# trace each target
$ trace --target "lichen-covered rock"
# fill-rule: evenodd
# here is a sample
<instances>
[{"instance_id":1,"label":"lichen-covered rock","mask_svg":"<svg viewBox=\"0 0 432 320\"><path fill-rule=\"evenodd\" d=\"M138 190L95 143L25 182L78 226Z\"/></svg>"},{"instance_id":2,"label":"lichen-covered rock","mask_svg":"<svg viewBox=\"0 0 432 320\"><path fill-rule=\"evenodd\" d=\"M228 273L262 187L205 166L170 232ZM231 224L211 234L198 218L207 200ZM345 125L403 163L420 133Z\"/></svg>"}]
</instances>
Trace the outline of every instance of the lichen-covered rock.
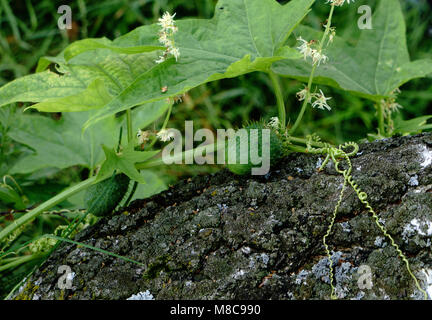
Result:
<instances>
[{"instance_id":1,"label":"lichen-covered rock","mask_svg":"<svg viewBox=\"0 0 432 320\"><path fill-rule=\"evenodd\" d=\"M29 280L14 298L45 299L123 299L141 297L159 299L330 299L329 264L322 242L341 189L343 180L335 171L331 164L322 172L316 172L323 159L317 156L293 153L265 177L242 177L233 175L225 170L212 176L203 176L181 183L177 186L150 199L137 201L118 215L103 218L95 225L78 234L75 240L142 262L144 267L74 245L63 244ZM432 296L432 136L426 134L413 137L401 137L362 145L357 156L353 158L353 177L367 194L381 221L409 259L410 264L422 287ZM405 265L350 188L340 208L334 228L328 239L335 270L334 274L336 293L340 299L419 299L423 297L406 270ZM69 266L73 273L71 287L60 290L58 268L63 265ZM365 271L371 273L370 282L364 281Z\"/></svg>"}]
</instances>

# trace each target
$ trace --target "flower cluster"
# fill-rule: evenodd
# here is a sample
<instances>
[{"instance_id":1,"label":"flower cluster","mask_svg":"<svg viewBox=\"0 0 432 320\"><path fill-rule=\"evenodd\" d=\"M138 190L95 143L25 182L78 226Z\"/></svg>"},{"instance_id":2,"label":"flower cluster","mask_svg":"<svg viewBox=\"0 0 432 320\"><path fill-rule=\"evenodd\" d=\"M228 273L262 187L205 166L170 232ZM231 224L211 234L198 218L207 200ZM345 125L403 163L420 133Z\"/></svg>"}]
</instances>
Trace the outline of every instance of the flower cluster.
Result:
<instances>
[{"instance_id":1,"label":"flower cluster","mask_svg":"<svg viewBox=\"0 0 432 320\"><path fill-rule=\"evenodd\" d=\"M391 92L389 98L381 100L381 105L383 106L384 112L384 116L386 117L390 117L392 112L396 112L403 108L400 104L396 102L398 96L401 92L399 88L397 88Z\"/></svg>"},{"instance_id":2,"label":"flower cluster","mask_svg":"<svg viewBox=\"0 0 432 320\"><path fill-rule=\"evenodd\" d=\"M296 94L298 100L301 101L305 100L306 98L308 99L308 103L312 102L311 101L311 96L308 95L308 89L307 87L303 87L305 88L303 89Z\"/></svg>"},{"instance_id":3,"label":"flower cluster","mask_svg":"<svg viewBox=\"0 0 432 320\"><path fill-rule=\"evenodd\" d=\"M155 62L159 64L163 62L167 59L168 55L172 55L177 61L180 56L180 51L175 45L174 38L174 34L178 31L178 27L175 24L174 18L176 14L171 15L166 11L163 16L157 21L159 21L158 25L161 26L161 30L159 34L159 42L164 45L166 49L163 55L159 57L159 59Z\"/></svg>"},{"instance_id":4,"label":"flower cluster","mask_svg":"<svg viewBox=\"0 0 432 320\"><path fill-rule=\"evenodd\" d=\"M332 99L331 97L327 98L324 94L320 88L320 93L316 93L311 96L316 100L312 103L312 107L317 108L324 110L325 108L330 111L331 109L331 108L327 103L328 100Z\"/></svg>"},{"instance_id":5,"label":"flower cluster","mask_svg":"<svg viewBox=\"0 0 432 320\"><path fill-rule=\"evenodd\" d=\"M296 48L303 54L305 61L309 56L312 60L313 64L318 66L322 63L326 63L328 59L326 55L322 53L322 50L316 49L313 48L313 45L317 42L314 40L309 41L304 40L301 36L297 40L302 42L302 44L298 47Z\"/></svg>"},{"instance_id":6,"label":"flower cluster","mask_svg":"<svg viewBox=\"0 0 432 320\"><path fill-rule=\"evenodd\" d=\"M150 135L150 131L142 131L140 128L137 133L137 137L139 144L143 144L147 142L149 139Z\"/></svg>"},{"instance_id":7,"label":"flower cluster","mask_svg":"<svg viewBox=\"0 0 432 320\"><path fill-rule=\"evenodd\" d=\"M171 140L175 138L175 132L169 129L162 129L157 133L157 137L163 142L166 142Z\"/></svg>"},{"instance_id":8,"label":"flower cluster","mask_svg":"<svg viewBox=\"0 0 432 320\"><path fill-rule=\"evenodd\" d=\"M344 5L344 4L346 1L349 5L351 1L354 2L356 1L354 0L327 0L327 3L331 3L329 4L336 6L340 6Z\"/></svg>"},{"instance_id":9,"label":"flower cluster","mask_svg":"<svg viewBox=\"0 0 432 320\"><path fill-rule=\"evenodd\" d=\"M268 123L269 126L275 129L279 129L280 127L280 122L278 117L272 117Z\"/></svg>"},{"instance_id":10,"label":"flower cluster","mask_svg":"<svg viewBox=\"0 0 432 320\"><path fill-rule=\"evenodd\" d=\"M332 99L331 97L327 98L324 94L320 88L319 93L315 93L309 94L308 88L306 87L300 91L296 94L298 100L301 101L307 99L307 103L312 103L312 107L322 109L322 110L326 109L330 111L331 109L327 102L328 100Z\"/></svg>"}]
</instances>

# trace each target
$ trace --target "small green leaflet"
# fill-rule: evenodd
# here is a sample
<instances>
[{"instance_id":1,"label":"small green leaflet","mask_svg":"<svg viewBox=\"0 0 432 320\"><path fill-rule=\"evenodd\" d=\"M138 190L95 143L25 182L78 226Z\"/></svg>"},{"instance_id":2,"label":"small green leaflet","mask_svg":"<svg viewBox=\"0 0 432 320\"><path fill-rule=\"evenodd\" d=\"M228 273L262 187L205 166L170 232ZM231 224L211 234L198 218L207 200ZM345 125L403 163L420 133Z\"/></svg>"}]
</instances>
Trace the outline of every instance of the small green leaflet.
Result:
<instances>
[{"instance_id":1,"label":"small green leaflet","mask_svg":"<svg viewBox=\"0 0 432 320\"><path fill-rule=\"evenodd\" d=\"M0 184L0 203L3 203L7 205L12 205L14 209L18 210L22 210L26 208L26 206L23 201L22 197L11 187L8 185L4 184Z\"/></svg>"},{"instance_id":2,"label":"small green leaflet","mask_svg":"<svg viewBox=\"0 0 432 320\"><path fill-rule=\"evenodd\" d=\"M432 124L427 124L427 121L431 119L432 115L427 115L429 116L424 116L408 120L404 120L400 117L396 118L395 121L395 126L394 131L395 133L404 134L413 134L418 133L422 131L432 129Z\"/></svg>"},{"instance_id":3,"label":"small green leaflet","mask_svg":"<svg viewBox=\"0 0 432 320\"><path fill-rule=\"evenodd\" d=\"M411 63L406 42L406 28L402 11L399 0L380 0L372 18L373 24L373 30L358 30L362 33L356 47L352 46L345 40L336 36L334 43L329 46L325 53L329 58L328 62L318 67L313 82L347 90L366 98L377 101L388 95L395 89L412 79L426 76L432 72L432 60L418 60ZM311 70L311 64L302 60L288 62L282 61L274 64L273 70L280 75L298 79L306 82ZM314 39L321 39L322 33L305 26L301 26L296 29L296 34L308 41ZM355 5L352 10L356 9Z\"/></svg>"},{"instance_id":4,"label":"small green leaflet","mask_svg":"<svg viewBox=\"0 0 432 320\"><path fill-rule=\"evenodd\" d=\"M155 156L160 151L154 151L142 152L134 150L134 145L131 143L122 150L119 154L113 149L103 146L104 151L106 159L102 165L100 170L98 174L97 182L104 180L112 176L116 170L127 175L131 179L139 182L145 184L146 182L142 175L141 176L139 172L134 165L139 162L143 162Z\"/></svg>"}]
</instances>

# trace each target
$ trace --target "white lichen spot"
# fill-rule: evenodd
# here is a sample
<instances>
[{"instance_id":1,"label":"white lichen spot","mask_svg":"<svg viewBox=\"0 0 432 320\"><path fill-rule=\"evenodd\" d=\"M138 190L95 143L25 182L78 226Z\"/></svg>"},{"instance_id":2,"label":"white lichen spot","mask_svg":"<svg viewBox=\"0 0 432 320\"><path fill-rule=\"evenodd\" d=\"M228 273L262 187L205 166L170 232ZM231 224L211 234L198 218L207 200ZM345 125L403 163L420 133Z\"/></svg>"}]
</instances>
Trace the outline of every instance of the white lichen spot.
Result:
<instances>
[{"instance_id":1,"label":"white lichen spot","mask_svg":"<svg viewBox=\"0 0 432 320\"><path fill-rule=\"evenodd\" d=\"M307 281L308 275L312 272L305 270L301 270L297 275L295 280L295 284L300 285L302 284L305 285L307 284L306 279Z\"/></svg>"},{"instance_id":2,"label":"white lichen spot","mask_svg":"<svg viewBox=\"0 0 432 320\"><path fill-rule=\"evenodd\" d=\"M424 161L421 163L419 164L423 167L421 168L425 168L428 166L432 164L432 151L424 145L422 145L420 149L422 150L420 150L423 160Z\"/></svg>"},{"instance_id":3,"label":"white lichen spot","mask_svg":"<svg viewBox=\"0 0 432 320\"><path fill-rule=\"evenodd\" d=\"M72 273L68 273L66 276L66 280L69 281L70 281L71 284L74 278L75 279L76 274L74 273L76 272L70 272Z\"/></svg>"},{"instance_id":4,"label":"white lichen spot","mask_svg":"<svg viewBox=\"0 0 432 320\"><path fill-rule=\"evenodd\" d=\"M323 163L323 161L321 157L319 158L318 159L318 160L316 164L316 168L318 169L321 168L321 167Z\"/></svg>"},{"instance_id":5,"label":"white lichen spot","mask_svg":"<svg viewBox=\"0 0 432 320\"><path fill-rule=\"evenodd\" d=\"M374 242L374 245L377 247L381 248L386 246L385 238L380 236L377 236Z\"/></svg>"},{"instance_id":6,"label":"white lichen spot","mask_svg":"<svg viewBox=\"0 0 432 320\"><path fill-rule=\"evenodd\" d=\"M262 253L259 258L265 265L267 265L269 261L269 256L267 254L263 253Z\"/></svg>"},{"instance_id":7,"label":"white lichen spot","mask_svg":"<svg viewBox=\"0 0 432 320\"><path fill-rule=\"evenodd\" d=\"M349 222L342 222L341 225L343 232L347 232L347 233L351 232L351 230Z\"/></svg>"},{"instance_id":8,"label":"white lichen spot","mask_svg":"<svg viewBox=\"0 0 432 320\"><path fill-rule=\"evenodd\" d=\"M246 273L244 270L239 270L239 271L233 274L233 278L236 279L238 279L244 276Z\"/></svg>"},{"instance_id":9,"label":"white lichen spot","mask_svg":"<svg viewBox=\"0 0 432 320\"><path fill-rule=\"evenodd\" d=\"M417 175L413 175L415 176L411 177L408 183L411 186L418 186L419 184L418 180L418 176Z\"/></svg>"},{"instance_id":10,"label":"white lichen spot","mask_svg":"<svg viewBox=\"0 0 432 320\"><path fill-rule=\"evenodd\" d=\"M406 238L415 235L416 233L421 235L424 236L432 236L432 222L427 220L423 221L420 220L416 218L414 218L410 223L404 226L404 229L402 233L403 238L406 240Z\"/></svg>"},{"instance_id":11,"label":"white lichen spot","mask_svg":"<svg viewBox=\"0 0 432 320\"><path fill-rule=\"evenodd\" d=\"M425 289L429 296L429 300L430 298L432 301L432 269L423 269L421 270L425 276Z\"/></svg>"},{"instance_id":12,"label":"white lichen spot","mask_svg":"<svg viewBox=\"0 0 432 320\"><path fill-rule=\"evenodd\" d=\"M251 253L251 248L249 247L242 247L241 250L241 252L247 255Z\"/></svg>"},{"instance_id":13,"label":"white lichen spot","mask_svg":"<svg viewBox=\"0 0 432 320\"><path fill-rule=\"evenodd\" d=\"M148 290L144 292L140 292L135 295L130 296L132 297L127 298L127 300L155 300L153 296L150 292L149 290Z\"/></svg>"}]
</instances>

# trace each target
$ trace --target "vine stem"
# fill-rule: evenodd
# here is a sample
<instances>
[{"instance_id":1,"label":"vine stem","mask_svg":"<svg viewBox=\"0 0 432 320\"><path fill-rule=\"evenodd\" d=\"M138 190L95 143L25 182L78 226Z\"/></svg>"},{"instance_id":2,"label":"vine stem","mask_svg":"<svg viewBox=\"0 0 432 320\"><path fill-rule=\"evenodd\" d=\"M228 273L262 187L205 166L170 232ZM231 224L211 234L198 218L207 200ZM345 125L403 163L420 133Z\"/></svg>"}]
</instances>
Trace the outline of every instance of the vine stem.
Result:
<instances>
[{"instance_id":1,"label":"vine stem","mask_svg":"<svg viewBox=\"0 0 432 320\"><path fill-rule=\"evenodd\" d=\"M96 177L93 176L67 189L33 209L10 224L0 231L0 239L1 241L17 229L25 224L30 222L38 216L52 207L62 202L68 198L89 187L96 181Z\"/></svg>"},{"instance_id":2,"label":"vine stem","mask_svg":"<svg viewBox=\"0 0 432 320\"><path fill-rule=\"evenodd\" d=\"M16 267L22 264L26 263L30 261L44 257L44 254L34 254L32 255L28 255L21 257L19 257L15 259L11 262L7 264L0 266L0 272L1 272L8 269Z\"/></svg>"},{"instance_id":3,"label":"vine stem","mask_svg":"<svg viewBox=\"0 0 432 320\"><path fill-rule=\"evenodd\" d=\"M378 119L379 133L382 137L383 136L385 135L384 120L384 113L383 106L381 103L377 103Z\"/></svg>"},{"instance_id":4,"label":"vine stem","mask_svg":"<svg viewBox=\"0 0 432 320\"><path fill-rule=\"evenodd\" d=\"M291 129L290 128L289 134L292 136L297 129L303 117L310 99L313 80L317 66L317 64L314 64L312 68L311 73L309 77L307 89L307 95L304 100L302 107L296 121ZM317 49L321 52L323 48L325 42L330 31L331 24L335 8L335 6L331 4L331 9L329 15L325 31L319 45L319 49Z\"/></svg>"},{"instance_id":5,"label":"vine stem","mask_svg":"<svg viewBox=\"0 0 432 320\"><path fill-rule=\"evenodd\" d=\"M172 111L173 107L173 104L170 104L170 106L168 110L163 124L161 130L167 129L166 128L170 119ZM151 143L148 148L150 149L156 144L157 140L155 137Z\"/></svg>"},{"instance_id":6,"label":"vine stem","mask_svg":"<svg viewBox=\"0 0 432 320\"><path fill-rule=\"evenodd\" d=\"M282 128L285 129L286 125L286 112L284 100L280 83L278 76L271 70L270 69L268 73L274 88L277 101L279 120L280 123Z\"/></svg>"},{"instance_id":7,"label":"vine stem","mask_svg":"<svg viewBox=\"0 0 432 320\"><path fill-rule=\"evenodd\" d=\"M133 131L132 120L131 109L129 109L126 111L127 117L127 128L128 138L128 142L131 142L133 139Z\"/></svg>"}]
</instances>

